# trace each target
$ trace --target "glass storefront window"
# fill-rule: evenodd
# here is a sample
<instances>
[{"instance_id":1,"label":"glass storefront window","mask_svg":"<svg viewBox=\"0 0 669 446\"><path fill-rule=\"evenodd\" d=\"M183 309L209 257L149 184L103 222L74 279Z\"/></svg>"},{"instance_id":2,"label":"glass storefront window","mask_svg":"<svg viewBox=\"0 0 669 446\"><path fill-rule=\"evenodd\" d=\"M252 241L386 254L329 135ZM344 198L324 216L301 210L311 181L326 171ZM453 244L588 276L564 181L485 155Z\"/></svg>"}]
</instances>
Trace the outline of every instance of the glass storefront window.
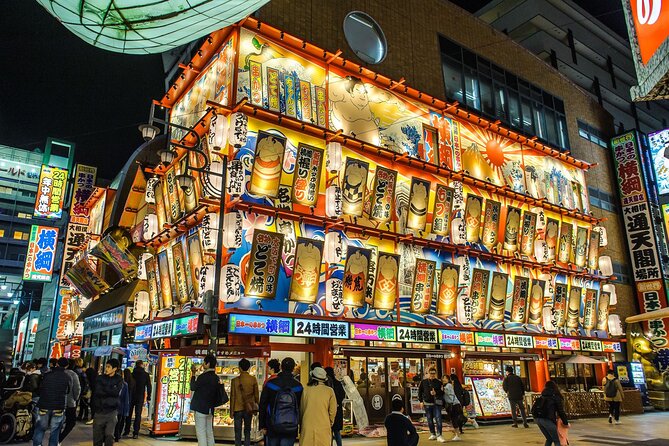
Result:
<instances>
[{"instance_id":1,"label":"glass storefront window","mask_svg":"<svg viewBox=\"0 0 669 446\"><path fill-rule=\"evenodd\" d=\"M466 103L468 106L472 107L477 110L481 110L481 106L479 90L478 81L476 74L473 69L465 68L465 81Z\"/></svg>"}]
</instances>

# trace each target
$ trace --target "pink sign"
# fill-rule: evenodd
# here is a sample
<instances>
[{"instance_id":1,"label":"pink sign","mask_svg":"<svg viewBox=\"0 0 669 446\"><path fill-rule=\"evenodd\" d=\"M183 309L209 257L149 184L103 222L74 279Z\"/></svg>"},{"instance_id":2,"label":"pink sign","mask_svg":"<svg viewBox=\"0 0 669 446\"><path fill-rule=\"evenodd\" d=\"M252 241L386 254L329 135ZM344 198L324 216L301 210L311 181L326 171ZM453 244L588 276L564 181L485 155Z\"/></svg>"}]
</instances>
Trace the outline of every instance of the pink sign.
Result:
<instances>
[{"instance_id":1,"label":"pink sign","mask_svg":"<svg viewBox=\"0 0 669 446\"><path fill-rule=\"evenodd\" d=\"M351 323L350 326L351 339L358 340L383 341L396 341L395 326L387 326Z\"/></svg>"},{"instance_id":2,"label":"pink sign","mask_svg":"<svg viewBox=\"0 0 669 446\"><path fill-rule=\"evenodd\" d=\"M558 339L559 343L559 346L560 350L571 351L576 351L580 350L580 344L579 340L573 339L564 338L560 338Z\"/></svg>"}]
</instances>

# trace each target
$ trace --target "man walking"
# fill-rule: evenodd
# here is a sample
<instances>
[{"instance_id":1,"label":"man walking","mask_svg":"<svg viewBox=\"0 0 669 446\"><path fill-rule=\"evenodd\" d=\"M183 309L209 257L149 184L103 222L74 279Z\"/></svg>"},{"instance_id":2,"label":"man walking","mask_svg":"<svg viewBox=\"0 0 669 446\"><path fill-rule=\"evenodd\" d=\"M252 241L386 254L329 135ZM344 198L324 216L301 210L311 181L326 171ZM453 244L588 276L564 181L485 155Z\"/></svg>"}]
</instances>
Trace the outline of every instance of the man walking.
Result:
<instances>
[{"instance_id":1,"label":"man walking","mask_svg":"<svg viewBox=\"0 0 669 446\"><path fill-rule=\"evenodd\" d=\"M281 363L281 371L276 377L265 384L261 394L259 406L259 427L266 437L265 446L293 446L296 440L300 416L300 404L303 388L299 381L295 380L293 376L293 371L296 365L295 361L289 357L283 359ZM331 441L328 437L325 441Z\"/></svg>"},{"instance_id":2,"label":"man walking","mask_svg":"<svg viewBox=\"0 0 669 446\"><path fill-rule=\"evenodd\" d=\"M138 438L141 422L142 411L145 399L145 390L146 392L146 401L149 402L151 398L151 383L149 375L144 369L142 360L137 360L132 374L135 381L135 388L133 393L131 396L131 402L130 413L128 421L132 418L134 411L134 416L133 433L132 438ZM130 425L129 421L128 424L125 428L124 436L129 435Z\"/></svg>"},{"instance_id":3,"label":"man walking","mask_svg":"<svg viewBox=\"0 0 669 446\"><path fill-rule=\"evenodd\" d=\"M431 368L428 373L429 377L421 381L418 392L418 397L423 406L427 418L430 435L429 440L436 440L439 442L446 442L442 435L442 416L441 412L444 404L444 393L441 380L437 379L437 369Z\"/></svg>"},{"instance_id":4,"label":"man walking","mask_svg":"<svg viewBox=\"0 0 669 446\"><path fill-rule=\"evenodd\" d=\"M257 379L248 373L251 364L247 359L243 358L239 361L240 375L232 380L231 385L230 406L234 422L235 446L241 446L242 426L243 423L244 441L245 446L250 446L251 434L251 423L253 415L258 411L259 393Z\"/></svg>"},{"instance_id":5,"label":"man walking","mask_svg":"<svg viewBox=\"0 0 669 446\"><path fill-rule=\"evenodd\" d=\"M37 406L37 414L33 439L33 446L41 446L46 429L50 429L48 444L50 446L58 446L59 442L59 436L64 417L67 396L70 390L70 378L65 372L65 368L57 366L53 368L47 373L43 375L39 391L39 400Z\"/></svg>"},{"instance_id":6,"label":"man walking","mask_svg":"<svg viewBox=\"0 0 669 446\"><path fill-rule=\"evenodd\" d=\"M81 389L79 377L71 368L74 364L74 361L63 357L58 359L58 366L63 368L70 379L70 389L67 395L64 426L59 438L61 444L75 426L77 417L77 406L80 395Z\"/></svg>"},{"instance_id":7,"label":"man walking","mask_svg":"<svg viewBox=\"0 0 669 446\"><path fill-rule=\"evenodd\" d=\"M204 357L203 370L196 378L197 366L193 364L191 370L191 375L190 388L193 393L190 407L195 413L195 423L196 435L198 442L198 446L214 446L213 421L213 412L218 402L220 381L215 371L217 361L214 355L210 354Z\"/></svg>"},{"instance_id":8,"label":"man walking","mask_svg":"<svg viewBox=\"0 0 669 446\"><path fill-rule=\"evenodd\" d=\"M117 359L113 358L108 360L105 366L104 374L97 378L95 390L93 394L92 401L95 415L93 421L93 446L113 446L114 442L114 433L117 420L117 412L119 404L120 394L123 387L123 378L117 373L120 365Z\"/></svg>"},{"instance_id":9,"label":"man walking","mask_svg":"<svg viewBox=\"0 0 669 446\"><path fill-rule=\"evenodd\" d=\"M503 382L503 389L506 393L510 404L513 422L512 427L517 428L518 427L517 418L517 411L519 408L524 426L527 429L529 426L526 420L526 413L523 398L524 400L525 387L521 378L515 374L512 366L506 366L506 376Z\"/></svg>"}]
</instances>

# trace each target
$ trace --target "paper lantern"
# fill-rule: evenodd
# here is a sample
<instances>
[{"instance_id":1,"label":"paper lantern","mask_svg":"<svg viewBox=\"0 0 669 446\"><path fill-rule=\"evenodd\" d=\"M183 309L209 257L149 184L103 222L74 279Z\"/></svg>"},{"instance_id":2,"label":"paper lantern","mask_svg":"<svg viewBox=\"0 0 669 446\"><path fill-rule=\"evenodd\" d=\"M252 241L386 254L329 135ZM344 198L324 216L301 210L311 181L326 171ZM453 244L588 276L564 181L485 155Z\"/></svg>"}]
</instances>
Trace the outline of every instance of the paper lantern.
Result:
<instances>
[{"instance_id":1,"label":"paper lantern","mask_svg":"<svg viewBox=\"0 0 669 446\"><path fill-rule=\"evenodd\" d=\"M208 138L208 144L211 149L219 151L226 148L229 129L228 128L228 121L226 116L214 113L210 123Z\"/></svg>"},{"instance_id":2,"label":"paper lantern","mask_svg":"<svg viewBox=\"0 0 669 446\"><path fill-rule=\"evenodd\" d=\"M241 160L236 159L228 162L228 169L226 181L227 193L231 195L243 195L246 182L246 173L243 164Z\"/></svg>"},{"instance_id":3,"label":"paper lantern","mask_svg":"<svg viewBox=\"0 0 669 446\"><path fill-rule=\"evenodd\" d=\"M326 281L326 311L335 315L342 314L345 308L343 302L343 283L341 279L335 278L331 278Z\"/></svg>"},{"instance_id":4,"label":"paper lantern","mask_svg":"<svg viewBox=\"0 0 669 446\"><path fill-rule=\"evenodd\" d=\"M459 256L454 259L454 264L459 265L459 286L469 286L471 282L471 264L470 260L468 256L464 255L465 256Z\"/></svg>"},{"instance_id":5,"label":"paper lantern","mask_svg":"<svg viewBox=\"0 0 669 446\"><path fill-rule=\"evenodd\" d=\"M160 179L156 177L150 177L147 181L145 192L145 200L147 204L155 204L155 189L156 185L160 183Z\"/></svg>"},{"instance_id":6,"label":"paper lantern","mask_svg":"<svg viewBox=\"0 0 669 446\"><path fill-rule=\"evenodd\" d=\"M602 275L607 277L613 275L613 269L612 260L610 256L601 256L599 259L599 269Z\"/></svg>"},{"instance_id":7,"label":"paper lantern","mask_svg":"<svg viewBox=\"0 0 669 446\"><path fill-rule=\"evenodd\" d=\"M342 164L342 151L341 144L338 142L332 141L327 144L326 163L326 167L328 171L332 173L336 173L340 171Z\"/></svg>"},{"instance_id":8,"label":"paper lantern","mask_svg":"<svg viewBox=\"0 0 669 446\"><path fill-rule=\"evenodd\" d=\"M599 247L606 247L608 244L608 240L607 231L605 227L601 226L597 226L593 227L592 231L597 232L599 232L600 236L599 243Z\"/></svg>"},{"instance_id":9,"label":"paper lantern","mask_svg":"<svg viewBox=\"0 0 669 446\"><path fill-rule=\"evenodd\" d=\"M213 265L204 265L199 268L197 289L198 295L198 299L200 302L204 300L205 293L212 293L214 289L215 279L215 269Z\"/></svg>"},{"instance_id":10,"label":"paper lantern","mask_svg":"<svg viewBox=\"0 0 669 446\"><path fill-rule=\"evenodd\" d=\"M339 218L342 214L342 193L341 188L337 185L330 185L326 190L326 204L325 211L327 216L331 218Z\"/></svg>"},{"instance_id":11,"label":"paper lantern","mask_svg":"<svg viewBox=\"0 0 669 446\"><path fill-rule=\"evenodd\" d=\"M141 280L148 280L147 271L144 263L153 257L153 255L147 252L145 252L140 255L138 261L137 278Z\"/></svg>"},{"instance_id":12,"label":"paper lantern","mask_svg":"<svg viewBox=\"0 0 669 446\"><path fill-rule=\"evenodd\" d=\"M203 249L210 251L216 251L218 244L218 230L219 214L215 213L207 213L204 217L201 226L201 232L200 236L202 241Z\"/></svg>"},{"instance_id":13,"label":"paper lantern","mask_svg":"<svg viewBox=\"0 0 669 446\"><path fill-rule=\"evenodd\" d=\"M139 322L143 321L149 318L150 314L150 304L149 293L146 291L140 291L135 294L133 304L133 320Z\"/></svg>"},{"instance_id":14,"label":"paper lantern","mask_svg":"<svg viewBox=\"0 0 669 446\"><path fill-rule=\"evenodd\" d=\"M451 227L451 242L455 244L466 244L466 226L465 221L462 217L458 217L452 220Z\"/></svg>"},{"instance_id":15,"label":"paper lantern","mask_svg":"<svg viewBox=\"0 0 669 446\"><path fill-rule=\"evenodd\" d=\"M244 114L240 112L232 114L230 118L228 141L233 147L238 148L243 146L247 143L248 123L248 117Z\"/></svg>"},{"instance_id":16,"label":"paper lantern","mask_svg":"<svg viewBox=\"0 0 669 446\"><path fill-rule=\"evenodd\" d=\"M547 222L547 217L546 217L544 209L540 207L534 207L530 209L532 213L536 214L537 218L536 219L536 231L540 231L544 230Z\"/></svg>"},{"instance_id":17,"label":"paper lantern","mask_svg":"<svg viewBox=\"0 0 669 446\"><path fill-rule=\"evenodd\" d=\"M555 290L554 285L554 279L552 275L551 274L543 273L538 276L539 281L540 280L545 281L544 293L544 297L547 298L552 298L554 294Z\"/></svg>"},{"instance_id":18,"label":"paper lantern","mask_svg":"<svg viewBox=\"0 0 669 446\"><path fill-rule=\"evenodd\" d=\"M542 310L542 318L543 326L546 331L553 331L556 329L555 320L553 313L553 309L549 306L544 306Z\"/></svg>"},{"instance_id":19,"label":"paper lantern","mask_svg":"<svg viewBox=\"0 0 669 446\"><path fill-rule=\"evenodd\" d=\"M238 265L229 264L221 267L221 280L219 290L219 303L233 303L239 301L241 297L242 280L241 279L240 269Z\"/></svg>"},{"instance_id":20,"label":"paper lantern","mask_svg":"<svg viewBox=\"0 0 669 446\"><path fill-rule=\"evenodd\" d=\"M549 249L547 244L545 240L537 239L534 244L534 253L536 261L542 263L547 263L549 260Z\"/></svg>"},{"instance_id":21,"label":"paper lantern","mask_svg":"<svg viewBox=\"0 0 669 446\"><path fill-rule=\"evenodd\" d=\"M203 181L204 195L208 197L219 198L222 190L223 178L223 165L221 161L211 161L208 168L209 173L203 173Z\"/></svg>"},{"instance_id":22,"label":"paper lantern","mask_svg":"<svg viewBox=\"0 0 669 446\"><path fill-rule=\"evenodd\" d=\"M473 321L473 310L471 297L466 294L463 296L458 296L457 307L457 320L462 324L471 324Z\"/></svg>"},{"instance_id":23,"label":"paper lantern","mask_svg":"<svg viewBox=\"0 0 669 446\"><path fill-rule=\"evenodd\" d=\"M158 233L158 219L156 214L148 213L150 214L146 214L143 223L143 229L142 236L144 241L148 241L153 239Z\"/></svg>"},{"instance_id":24,"label":"paper lantern","mask_svg":"<svg viewBox=\"0 0 669 446\"><path fill-rule=\"evenodd\" d=\"M615 314L610 314L608 320L608 331L611 336L622 336L624 333L621 321L619 315Z\"/></svg>"},{"instance_id":25,"label":"paper lantern","mask_svg":"<svg viewBox=\"0 0 669 446\"><path fill-rule=\"evenodd\" d=\"M236 211L230 211L225 214L224 218L223 246L229 249L233 249L241 247L242 243L242 216L240 212Z\"/></svg>"},{"instance_id":26,"label":"paper lantern","mask_svg":"<svg viewBox=\"0 0 669 446\"><path fill-rule=\"evenodd\" d=\"M615 286L612 284L606 284L602 286L602 290L603 292L607 292L610 294L610 298L609 305L613 305L612 306L617 304L617 296Z\"/></svg>"},{"instance_id":27,"label":"paper lantern","mask_svg":"<svg viewBox=\"0 0 669 446\"><path fill-rule=\"evenodd\" d=\"M323 258L325 262L332 264L337 263L341 263L341 260L344 254L343 249L342 235L338 232L334 231L325 234L325 243L324 254Z\"/></svg>"}]
</instances>

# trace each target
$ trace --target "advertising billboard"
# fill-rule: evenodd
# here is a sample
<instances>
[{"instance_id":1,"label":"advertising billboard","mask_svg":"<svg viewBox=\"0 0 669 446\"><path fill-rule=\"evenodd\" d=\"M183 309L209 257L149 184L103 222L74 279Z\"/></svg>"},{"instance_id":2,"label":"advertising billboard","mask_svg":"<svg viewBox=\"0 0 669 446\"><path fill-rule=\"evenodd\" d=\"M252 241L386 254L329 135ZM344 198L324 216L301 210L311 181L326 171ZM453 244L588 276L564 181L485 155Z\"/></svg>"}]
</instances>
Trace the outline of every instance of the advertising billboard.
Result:
<instances>
[{"instance_id":1,"label":"advertising billboard","mask_svg":"<svg viewBox=\"0 0 669 446\"><path fill-rule=\"evenodd\" d=\"M36 198L34 213L36 217L51 219L58 219L62 217L63 204L66 192L67 178L68 171L64 169L42 165Z\"/></svg>"},{"instance_id":2,"label":"advertising billboard","mask_svg":"<svg viewBox=\"0 0 669 446\"><path fill-rule=\"evenodd\" d=\"M28 249L24 266L23 281L49 282L52 280L52 276L55 259L58 236L58 228L32 225L29 241Z\"/></svg>"}]
</instances>

